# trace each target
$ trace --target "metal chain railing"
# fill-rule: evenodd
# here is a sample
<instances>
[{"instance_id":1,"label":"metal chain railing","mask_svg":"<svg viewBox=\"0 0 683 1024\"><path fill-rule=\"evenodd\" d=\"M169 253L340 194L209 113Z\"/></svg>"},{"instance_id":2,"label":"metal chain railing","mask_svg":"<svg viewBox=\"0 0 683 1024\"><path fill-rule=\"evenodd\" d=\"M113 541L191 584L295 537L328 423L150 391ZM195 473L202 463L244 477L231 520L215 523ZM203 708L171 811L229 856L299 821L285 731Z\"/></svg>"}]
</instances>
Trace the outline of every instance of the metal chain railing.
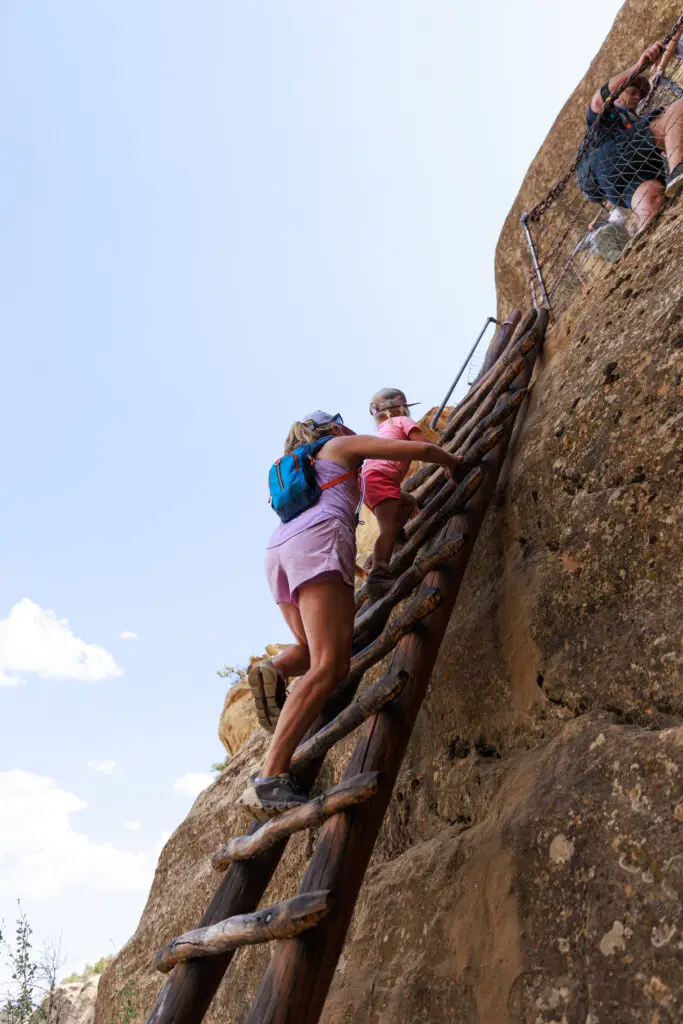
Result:
<instances>
[{"instance_id":1,"label":"metal chain railing","mask_svg":"<svg viewBox=\"0 0 683 1024\"><path fill-rule=\"evenodd\" d=\"M659 43L650 45L631 71L620 73L619 84L605 99L601 110L592 117L572 161L543 197L519 217L530 256L529 283L534 307L546 306L557 317L603 265L617 261L635 235L646 227L661 207L669 157L675 147L667 147L666 159L658 123L669 106L683 98L683 13ZM618 99L633 82L643 98L634 112L633 123L624 126L632 131L617 140L612 121L616 114L625 117ZM639 80L649 68L649 88L645 95ZM663 130L666 139L673 123L670 117ZM661 181L660 192L652 186ZM648 189L637 191L649 181Z\"/></svg>"},{"instance_id":2,"label":"metal chain railing","mask_svg":"<svg viewBox=\"0 0 683 1024\"><path fill-rule=\"evenodd\" d=\"M552 186L548 192L525 216L527 223L534 223L539 221L542 216L556 201L563 192L605 119L607 118L618 97L649 67L655 62L649 60L644 60L639 63L631 74L605 101L602 109L590 128L586 133L579 147L575 158L560 179ZM669 32L661 41L662 46L664 51L683 26L683 14L681 14Z\"/></svg>"}]
</instances>

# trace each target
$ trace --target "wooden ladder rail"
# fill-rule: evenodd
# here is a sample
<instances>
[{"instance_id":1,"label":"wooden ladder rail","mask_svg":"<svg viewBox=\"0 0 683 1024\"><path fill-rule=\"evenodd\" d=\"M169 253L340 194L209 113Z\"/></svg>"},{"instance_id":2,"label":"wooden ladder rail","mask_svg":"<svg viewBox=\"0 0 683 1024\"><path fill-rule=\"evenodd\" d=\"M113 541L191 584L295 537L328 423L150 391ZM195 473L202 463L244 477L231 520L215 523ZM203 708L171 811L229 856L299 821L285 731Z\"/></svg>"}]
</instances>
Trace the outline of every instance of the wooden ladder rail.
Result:
<instances>
[{"instance_id":1,"label":"wooden ladder rail","mask_svg":"<svg viewBox=\"0 0 683 1024\"><path fill-rule=\"evenodd\" d=\"M409 723L404 739L394 745L401 750L396 767L397 772L445 630L474 540L485 514L516 418L513 414L506 423L503 439L485 456L486 480L469 502L464 517L457 517L442 530L437 543L453 537L460 519L464 519L470 532L467 542L447 566L426 576L421 587L428 587L437 581L445 596L439 608L431 614L419 630L403 639L394 655L392 666L398 672L403 661L412 665L410 683L392 704L375 715L364 735L384 732L377 723L402 710L403 723ZM233 950L216 955L177 964L169 980L160 993L148 1018L148 1024L200 1024L233 956ZM253 913L268 885L286 846L286 838L253 859L231 863L198 927L217 924L237 915ZM328 936L336 936L342 944L365 869L393 787L394 778L368 806L381 806L381 813L348 910L339 913L340 903L335 896L331 931L329 915L325 925L325 962L330 961L331 948ZM273 990L273 962L262 982L249 1019L254 1024L270 1020L313 1021L318 1019L333 972L325 971L326 982L314 1017L262 1016L261 1005ZM531 375L536 354L541 345L547 324L547 312L540 309L533 325L538 340L511 391L525 389ZM323 713L307 735L312 737L350 703L355 693L355 686L331 698ZM301 781L306 787L313 784L325 755L306 765ZM357 808L332 819L332 823L359 820ZM281 983L281 996L275 1006L291 1005L292 995ZM302 892L311 892L305 888L319 858L315 853L302 884ZM254 822L248 835L257 832L262 824ZM276 947L279 966L283 943L278 943ZM320 937L322 924L313 933ZM345 776L357 759L355 754ZM427 556L434 541L429 541Z\"/></svg>"}]
</instances>

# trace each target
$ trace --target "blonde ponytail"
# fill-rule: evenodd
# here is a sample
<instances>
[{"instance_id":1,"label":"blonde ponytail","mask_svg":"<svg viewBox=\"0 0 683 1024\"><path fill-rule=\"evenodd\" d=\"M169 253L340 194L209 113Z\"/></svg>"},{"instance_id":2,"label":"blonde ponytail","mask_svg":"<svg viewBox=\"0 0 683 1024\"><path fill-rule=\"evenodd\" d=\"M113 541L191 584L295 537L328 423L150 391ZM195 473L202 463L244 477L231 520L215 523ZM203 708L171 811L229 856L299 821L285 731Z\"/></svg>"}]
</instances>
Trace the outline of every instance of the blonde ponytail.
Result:
<instances>
[{"instance_id":1,"label":"blonde ponytail","mask_svg":"<svg viewBox=\"0 0 683 1024\"><path fill-rule=\"evenodd\" d=\"M306 423L298 421L292 425L285 442L284 451L285 456L301 445L313 442L327 436L332 436L331 422L320 426L313 425L310 420Z\"/></svg>"},{"instance_id":2,"label":"blonde ponytail","mask_svg":"<svg viewBox=\"0 0 683 1024\"><path fill-rule=\"evenodd\" d=\"M408 407L405 405L399 405L387 409L379 410L373 414L375 421L378 425L390 418L401 416L409 417L410 413Z\"/></svg>"}]
</instances>

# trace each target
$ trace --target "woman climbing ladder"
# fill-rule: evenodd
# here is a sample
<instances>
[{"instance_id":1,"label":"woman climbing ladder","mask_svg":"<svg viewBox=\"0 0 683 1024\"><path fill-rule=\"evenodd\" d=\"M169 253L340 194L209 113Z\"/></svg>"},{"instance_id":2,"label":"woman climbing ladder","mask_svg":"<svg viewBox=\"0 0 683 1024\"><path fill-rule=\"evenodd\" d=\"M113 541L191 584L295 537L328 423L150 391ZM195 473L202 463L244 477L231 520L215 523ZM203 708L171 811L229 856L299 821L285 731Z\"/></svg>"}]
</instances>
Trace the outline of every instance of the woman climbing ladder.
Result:
<instances>
[{"instance_id":1,"label":"woman climbing ladder","mask_svg":"<svg viewBox=\"0 0 683 1024\"><path fill-rule=\"evenodd\" d=\"M357 435L343 424L342 417L318 410L292 426L285 445L285 457L294 453L294 464L298 469L300 452L315 452L314 471L317 488L311 504L279 525L266 548L266 572L271 590L296 641L273 661L263 660L250 668L248 677L261 723L269 728L278 723L260 775L251 780L261 809L271 815L308 801L288 772L289 763L298 744L336 686L348 673L354 617L355 514L359 501L358 473L365 458L389 459L404 462L419 460L442 466L453 476L460 460L434 444ZM285 702L287 678L302 676Z\"/></svg>"}]
</instances>

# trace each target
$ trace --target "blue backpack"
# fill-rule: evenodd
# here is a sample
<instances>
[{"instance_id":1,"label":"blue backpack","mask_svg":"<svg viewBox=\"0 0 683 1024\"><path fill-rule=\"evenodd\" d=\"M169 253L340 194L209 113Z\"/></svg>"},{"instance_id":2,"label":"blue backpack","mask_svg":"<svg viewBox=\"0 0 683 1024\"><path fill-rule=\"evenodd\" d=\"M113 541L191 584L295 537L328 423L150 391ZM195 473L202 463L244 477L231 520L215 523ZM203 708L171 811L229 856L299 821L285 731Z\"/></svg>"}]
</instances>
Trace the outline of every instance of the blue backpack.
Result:
<instances>
[{"instance_id":1,"label":"blue backpack","mask_svg":"<svg viewBox=\"0 0 683 1024\"><path fill-rule=\"evenodd\" d=\"M321 486L317 480L314 464L316 454L325 443L332 439L332 435L313 442L299 446L293 452L276 460L269 472L270 503L283 523L288 522L317 503L323 490L327 489L357 475L354 471L347 472Z\"/></svg>"}]
</instances>

